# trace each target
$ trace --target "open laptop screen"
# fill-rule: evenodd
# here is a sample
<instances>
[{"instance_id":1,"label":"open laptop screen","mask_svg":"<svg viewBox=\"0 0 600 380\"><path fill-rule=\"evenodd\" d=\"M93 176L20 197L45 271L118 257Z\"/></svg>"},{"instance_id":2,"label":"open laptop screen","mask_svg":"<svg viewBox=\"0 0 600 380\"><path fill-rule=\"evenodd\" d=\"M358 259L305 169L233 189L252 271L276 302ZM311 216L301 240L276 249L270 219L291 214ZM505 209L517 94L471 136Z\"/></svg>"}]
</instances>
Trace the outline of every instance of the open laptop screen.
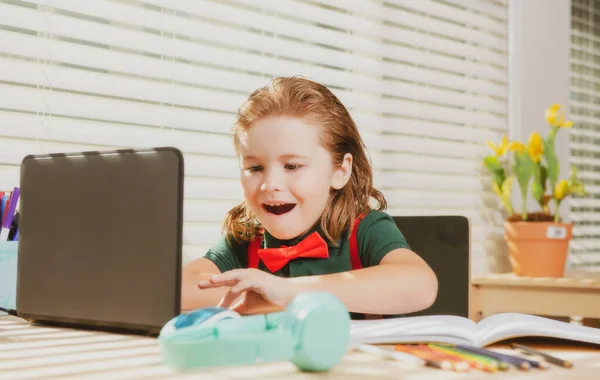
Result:
<instances>
[{"instance_id":1,"label":"open laptop screen","mask_svg":"<svg viewBox=\"0 0 600 380\"><path fill-rule=\"evenodd\" d=\"M75 324L93 327L116 328L146 332L157 332L163 324L180 312L183 181L183 158L178 150L171 148L148 149L27 156L21 164L21 215L18 260L17 293L17 312L24 318L41 322Z\"/></svg>"}]
</instances>

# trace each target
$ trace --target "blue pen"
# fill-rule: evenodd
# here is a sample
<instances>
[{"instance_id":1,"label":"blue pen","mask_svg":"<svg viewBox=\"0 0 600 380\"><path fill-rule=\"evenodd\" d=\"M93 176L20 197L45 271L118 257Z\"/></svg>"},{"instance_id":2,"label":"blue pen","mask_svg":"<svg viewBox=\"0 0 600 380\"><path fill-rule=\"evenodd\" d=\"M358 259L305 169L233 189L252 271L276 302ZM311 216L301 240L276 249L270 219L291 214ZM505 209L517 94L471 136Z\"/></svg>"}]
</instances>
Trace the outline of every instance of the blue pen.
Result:
<instances>
[{"instance_id":1,"label":"blue pen","mask_svg":"<svg viewBox=\"0 0 600 380\"><path fill-rule=\"evenodd\" d=\"M17 226L17 228L16 231L13 237L13 241L18 241L19 230Z\"/></svg>"},{"instance_id":2,"label":"blue pen","mask_svg":"<svg viewBox=\"0 0 600 380\"><path fill-rule=\"evenodd\" d=\"M12 223L19 197L20 191L19 187L15 187L12 194L10 203L7 207L6 216L5 220L3 221L2 228L0 232L0 241L8 241L8 237Z\"/></svg>"},{"instance_id":3,"label":"blue pen","mask_svg":"<svg viewBox=\"0 0 600 380\"><path fill-rule=\"evenodd\" d=\"M4 194L1 199L0 218L0 229L1 227L1 223L3 219L4 213L5 209L6 211L7 204L9 197L8 195Z\"/></svg>"}]
</instances>

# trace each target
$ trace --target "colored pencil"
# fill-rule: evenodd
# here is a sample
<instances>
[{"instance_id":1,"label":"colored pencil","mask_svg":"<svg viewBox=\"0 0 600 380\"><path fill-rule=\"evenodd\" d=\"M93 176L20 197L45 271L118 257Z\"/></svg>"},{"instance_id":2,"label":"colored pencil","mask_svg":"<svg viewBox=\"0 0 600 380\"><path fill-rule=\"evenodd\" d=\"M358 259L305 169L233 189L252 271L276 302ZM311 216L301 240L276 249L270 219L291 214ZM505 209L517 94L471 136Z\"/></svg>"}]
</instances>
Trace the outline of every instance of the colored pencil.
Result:
<instances>
[{"instance_id":1,"label":"colored pencil","mask_svg":"<svg viewBox=\"0 0 600 380\"><path fill-rule=\"evenodd\" d=\"M527 346L515 343L511 343L512 348L520 349L526 353L539 356L548 362L553 364L567 368L573 368L573 363L569 361L561 359Z\"/></svg>"},{"instance_id":2,"label":"colored pencil","mask_svg":"<svg viewBox=\"0 0 600 380\"><path fill-rule=\"evenodd\" d=\"M467 353L480 355L486 357L491 360L501 361L501 362L509 364L523 370L529 370L531 366L525 359L518 357L511 356L509 357L501 357L504 355L495 352L477 347L475 347L459 344L441 344L445 346L460 350Z\"/></svg>"},{"instance_id":3,"label":"colored pencil","mask_svg":"<svg viewBox=\"0 0 600 380\"><path fill-rule=\"evenodd\" d=\"M353 347L356 350L362 352L378 355L387 359L395 360L401 362L417 366L423 366L426 364L424 360L414 355L402 352L398 352L394 350L375 346L368 344L359 344Z\"/></svg>"},{"instance_id":4,"label":"colored pencil","mask_svg":"<svg viewBox=\"0 0 600 380\"><path fill-rule=\"evenodd\" d=\"M430 347L426 344L418 344L417 347L419 349L430 353L437 356L441 360L447 360L451 362L454 370L463 372L465 371L469 371L471 367L469 363L465 360L463 358L459 358L453 355L450 355L446 353L441 352Z\"/></svg>"},{"instance_id":5,"label":"colored pencil","mask_svg":"<svg viewBox=\"0 0 600 380\"><path fill-rule=\"evenodd\" d=\"M4 212L3 213L5 206L5 201L3 201L4 196L4 192L0 192L0 226L3 220L3 216Z\"/></svg>"},{"instance_id":6,"label":"colored pencil","mask_svg":"<svg viewBox=\"0 0 600 380\"><path fill-rule=\"evenodd\" d=\"M532 367L535 367L543 369L548 368L547 364L535 361L512 355L504 354L496 352L482 348L465 345L456 345L456 348L494 358L498 360L506 362L516 367L524 370L528 370Z\"/></svg>"},{"instance_id":7,"label":"colored pencil","mask_svg":"<svg viewBox=\"0 0 600 380\"><path fill-rule=\"evenodd\" d=\"M6 200L5 205L3 212L2 217L0 228L4 225L4 222L6 218L7 212L12 198L12 194L10 191Z\"/></svg>"},{"instance_id":8,"label":"colored pencil","mask_svg":"<svg viewBox=\"0 0 600 380\"><path fill-rule=\"evenodd\" d=\"M449 360L441 355L426 348L424 349L421 347L413 345L396 345L396 351L400 351L417 356L426 361L426 365L437 368L448 370L464 371L469 369L468 364L466 363L457 363L455 359Z\"/></svg>"},{"instance_id":9,"label":"colored pencil","mask_svg":"<svg viewBox=\"0 0 600 380\"><path fill-rule=\"evenodd\" d=\"M441 345L431 344L430 346L435 349L445 352L451 355L454 355L466 361L474 368L485 371L491 372L495 372L499 370L499 369L506 370L508 369L508 363L500 362L494 359L476 354Z\"/></svg>"}]
</instances>

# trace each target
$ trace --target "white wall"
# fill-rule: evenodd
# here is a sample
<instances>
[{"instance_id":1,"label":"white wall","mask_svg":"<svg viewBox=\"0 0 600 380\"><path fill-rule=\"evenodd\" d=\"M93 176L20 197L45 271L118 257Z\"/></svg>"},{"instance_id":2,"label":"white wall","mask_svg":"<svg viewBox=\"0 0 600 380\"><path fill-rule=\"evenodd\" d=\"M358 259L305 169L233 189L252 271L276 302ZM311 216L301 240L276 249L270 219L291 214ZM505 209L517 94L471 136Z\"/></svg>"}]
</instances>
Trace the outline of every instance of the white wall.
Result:
<instances>
[{"instance_id":1,"label":"white wall","mask_svg":"<svg viewBox=\"0 0 600 380\"><path fill-rule=\"evenodd\" d=\"M549 127L544 118L545 111L548 106L555 103L562 104L564 109L568 110L570 78L570 52L571 4L569 0L511 0L509 4L510 36L510 138L526 142L532 132L537 131L545 137L549 131ZM559 133L556 142L556 152L559 158L562 178L567 178L569 171L569 129L562 129ZM564 220L569 220L569 203L567 198L561 205L560 213ZM520 206L520 194L516 190L515 206ZM528 200L529 211L535 201Z\"/></svg>"},{"instance_id":2,"label":"white wall","mask_svg":"<svg viewBox=\"0 0 600 380\"><path fill-rule=\"evenodd\" d=\"M570 0L509 0L509 139L526 143L531 133L536 131L546 137L550 129L545 120L545 111L551 104L560 103L568 110L570 68L569 64L570 54ZM511 271L507 246L503 239L503 221L494 216L486 221L494 226L491 230L494 238L486 245L484 267L474 261L473 275L507 272ZM569 166L569 139L568 130L561 130L556 142L556 149L563 175ZM521 195L516 182L513 189L513 204L516 210L521 210ZM569 215L568 199L561 204L561 216L568 221ZM532 211L537 204L530 196L528 202L528 210Z\"/></svg>"}]
</instances>

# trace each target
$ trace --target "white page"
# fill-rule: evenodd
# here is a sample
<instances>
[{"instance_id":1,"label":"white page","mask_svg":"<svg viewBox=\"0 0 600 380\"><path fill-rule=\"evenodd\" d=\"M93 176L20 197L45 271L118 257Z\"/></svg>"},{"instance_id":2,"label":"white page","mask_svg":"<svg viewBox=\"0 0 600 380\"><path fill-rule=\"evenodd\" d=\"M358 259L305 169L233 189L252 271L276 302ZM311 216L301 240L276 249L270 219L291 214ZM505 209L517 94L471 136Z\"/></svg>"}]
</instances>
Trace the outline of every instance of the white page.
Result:
<instances>
[{"instance_id":1,"label":"white page","mask_svg":"<svg viewBox=\"0 0 600 380\"><path fill-rule=\"evenodd\" d=\"M600 329L577 325L532 315L516 313L502 313L490 316L479 322L477 326L478 331L476 343L480 346L484 346L502 340L514 337L530 336L549 337L563 339L567 339L590 343L600 344Z\"/></svg>"},{"instance_id":2,"label":"white page","mask_svg":"<svg viewBox=\"0 0 600 380\"><path fill-rule=\"evenodd\" d=\"M351 341L353 344L364 343L396 343L419 342L442 342L464 344L473 344L476 337L476 326L474 322L466 318L448 315L433 316L403 317L389 319L375 320L354 320L350 322L351 336Z\"/></svg>"}]
</instances>

